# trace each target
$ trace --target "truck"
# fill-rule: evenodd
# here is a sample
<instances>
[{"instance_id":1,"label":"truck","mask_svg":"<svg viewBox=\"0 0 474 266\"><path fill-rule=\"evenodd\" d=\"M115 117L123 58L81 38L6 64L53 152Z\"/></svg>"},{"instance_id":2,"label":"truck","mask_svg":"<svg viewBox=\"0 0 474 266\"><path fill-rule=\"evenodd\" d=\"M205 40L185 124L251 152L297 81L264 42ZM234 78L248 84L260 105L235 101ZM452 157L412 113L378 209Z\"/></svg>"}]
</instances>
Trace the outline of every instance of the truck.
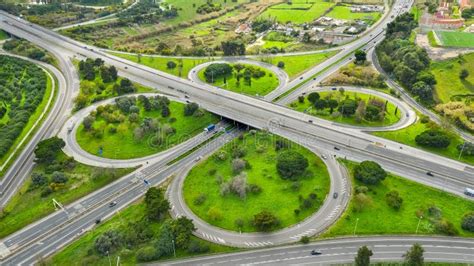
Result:
<instances>
[{"instance_id":1,"label":"truck","mask_svg":"<svg viewBox=\"0 0 474 266\"><path fill-rule=\"evenodd\" d=\"M204 129L205 132L209 132L213 131L216 127L215 124L211 124L209 125L205 128Z\"/></svg>"},{"instance_id":2,"label":"truck","mask_svg":"<svg viewBox=\"0 0 474 266\"><path fill-rule=\"evenodd\" d=\"M474 189L469 188L465 188L464 194L471 197L474 197Z\"/></svg>"}]
</instances>

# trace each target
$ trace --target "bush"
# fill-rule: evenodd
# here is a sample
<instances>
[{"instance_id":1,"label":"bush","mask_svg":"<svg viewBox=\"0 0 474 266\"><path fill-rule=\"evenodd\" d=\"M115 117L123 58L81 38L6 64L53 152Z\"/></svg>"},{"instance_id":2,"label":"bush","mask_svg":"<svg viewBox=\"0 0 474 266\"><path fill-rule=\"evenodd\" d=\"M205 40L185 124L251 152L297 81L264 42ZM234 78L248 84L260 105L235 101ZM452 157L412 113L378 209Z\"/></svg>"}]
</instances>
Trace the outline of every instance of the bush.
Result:
<instances>
[{"instance_id":1,"label":"bush","mask_svg":"<svg viewBox=\"0 0 474 266\"><path fill-rule=\"evenodd\" d=\"M177 65L174 61L168 61L167 64L167 68L170 69L174 69Z\"/></svg>"},{"instance_id":2,"label":"bush","mask_svg":"<svg viewBox=\"0 0 474 266\"><path fill-rule=\"evenodd\" d=\"M188 248L188 252L191 253L197 254L201 253L205 253L209 251L210 249L209 245L204 245L200 243L200 242L196 240L192 240L189 244Z\"/></svg>"},{"instance_id":3,"label":"bush","mask_svg":"<svg viewBox=\"0 0 474 266\"><path fill-rule=\"evenodd\" d=\"M278 68L284 68L285 67L285 63L283 61L279 61L277 65Z\"/></svg>"},{"instance_id":4,"label":"bush","mask_svg":"<svg viewBox=\"0 0 474 266\"><path fill-rule=\"evenodd\" d=\"M139 262L147 262L155 260L159 258L159 255L155 247L151 246L146 246L144 247L139 249L136 254L136 257Z\"/></svg>"},{"instance_id":5,"label":"bush","mask_svg":"<svg viewBox=\"0 0 474 266\"><path fill-rule=\"evenodd\" d=\"M52 178L52 182L57 183L65 183L69 180L68 179L64 173L62 172L55 171L54 173L53 171Z\"/></svg>"},{"instance_id":6,"label":"bush","mask_svg":"<svg viewBox=\"0 0 474 266\"><path fill-rule=\"evenodd\" d=\"M279 174L285 179L294 179L302 175L308 166L308 161L303 155L299 153L294 151L288 150L289 151L284 151L279 154L277 160L277 169Z\"/></svg>"},{"instance_id":7,"label":"bush","mask_svg":"<svg viewBox=\"0 0 474 266\"><path fill-rule=\"evenodd\" d=\"M108 254L108 253L112 253L120 248L122 244L122 236L120 232L115 230L109 230L111 231L107 231L95 239L94 246L98 253L99 253L104 256Z\"/></svg>"},{"instance_id":8,"label":"bush","mask_svg":"<svg viewBox=\"0 0 474 266\"><path fill-rule=\"evenodd\" d=\"M310 241L310 240L309 236L304 235L304 236L301 237L300 242L304 244L308 244Z\"/></svg>"},{"instance_id":9,"label":"bush","mask_svg":"<svg viewBox=\"0 0 474 266\"><path fill-rule=\"evenodd\" d=\"M32 182L32 186L35 187L39 187L47 184L48 182L48 180L46 176L41 173L33 172L31 176Z\"/></svg>"},{"instance_id":10,"label":"bush","mask_svg":"<svg viewBox=\"0 0 474 266\"><path fill-rule=\"evenodd\" d=\"M276 216L275 216L271 213L267 211L261 211L261 212L255 215L254 216L253 225L260 231L265 231L263 232L269 231L279 224L279 222Z\"/></svg>"},{"instance_id":11,"label":"bush","mask_svg":"<svg viewBox=\"0 0 474 266\"><path fill-rule=\"evenodd\" d=\"M474 232L474 212L470 212L470 213L465 214L462 220L461 225L462 229L466 230L470 232Z\"/></svg>"},{"instance_id":12,"label":"bush","mask_svg":"<svg viewBox=\"0 0 474 266\"><path fill-rule=\"evenodd\" d=\"M231 74L232 74L232 66L226 63L213 63L206 67L204 71L204 75L206 79L207 82L214 82L215 79L220 77L227 76Z\"/></svg>"},{"instance_id":13,"label":"bush","mask_svg":"<svg viewBox=\"0 0 474 266\"><path fill-rule=\"evenodd\" d=\"M451 141L449 137L445 134L438 130L430 129L423 132L415 137L415 140L418 145L429 147L440 148L446 148L450 145Z\"/></svg>"},{"instance_id":14,"label":"bush","mask_svg":"<svg viewBox=\"0 0 474 266\"><path fill-rule=\"evenodd\" d=\"M195 103L189 103L185 105L184 110L184 114L185 116L189 116L194 115L195 112L199 109L199 105Z\"/></svg>"},{"instance_id":15,"label":"bush","mask_svg":"<svg viewBox=\"0 0 474 266\"><path fill-rule=\"evenodd\" d=\"M205 201L207 198L205 194L201 193L202 194L198 194L200 195L196 197L193 202L194 202L195 205L202 205Z\"/></svg>"},{"instance_id":16,"label":"bush","mask_svg":"<svg viewBox=\"0 0 474 266\"><path fill-rule=\"evenodd\" d=\"M392 190L386 194L386 201L389 206L396 210L398 210L400 209L403 202L403 200L399 195L398 191Z\"/></svg>"},{"instance_id":17,"label":"bush","mask_svg":"<svg viewBox=\"0 0 474 266\"><path fill-rule=\"evenodd\" d=\"M357 165L354 169L354 175L356 179L364 183L365 184L371 184L369 185L377 184L381 181L384 180L387 175L387 174L383 168L377 163L372 161L364 161Z\"/></svg>"},{"instance_id":18,"label":"bush","mask_svg":"<svg viewBox=\"0 0 474 266\"><path fill-rule=\"evenodd\" d=\"M452 223L444 219L437 222L436 221L435 227L437 232L451 236L457 235L458 233L457 229L456 229Z\"/></svg>"}]
</instances>

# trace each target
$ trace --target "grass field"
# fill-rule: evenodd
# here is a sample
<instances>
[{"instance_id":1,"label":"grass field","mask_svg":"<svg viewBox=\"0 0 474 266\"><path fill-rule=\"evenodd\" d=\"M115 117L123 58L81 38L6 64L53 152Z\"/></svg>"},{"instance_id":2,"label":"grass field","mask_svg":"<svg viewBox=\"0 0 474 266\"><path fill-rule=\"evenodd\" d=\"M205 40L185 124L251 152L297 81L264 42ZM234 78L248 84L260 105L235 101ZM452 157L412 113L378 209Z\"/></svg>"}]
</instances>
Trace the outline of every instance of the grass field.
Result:
<instances>
[{"instance_id":1,"label":"grass field","mask_svg":"<svg viewBox=\"0 0 474 266\"><path fill-rule=\"evenodd\" d=\"M95 239L100 235L109 230L117 229L121 231L126 231L130 229L127 226L129 222L137 222L146 218L146 212L145 204L141 201L130 206L118 213L108 221L101 224L97 227L83 235L83 236L54 255L47 261L47 265L65 265L78 266L87 265L108 266L109 262L108 257L99 255L94 248ZM137 265L136 254L137 250L143 246L136 246L129 249L124 248L110 255L111 259L115 263L117 256L120 256L120 265ZM202 240L192 235L191 241L197 241L202 244L209 246L210 250L206 254L237 251L237 248L228 247L219 245ZM154 237L159 234L160 228L164 221L159 222L150 222L149 225L153 232ZM191 253L186 250L176 249L176 258L183 258L192 256L196 256L196 254ZM159 259L164 260L172 259L173 257L168 256ZM153 237L148 246L157 238ZM71 260L71 258L81 258L77 260ZM171 219L168 216L165 220Z\"/></svg>"},{"instance_id":2,"label":"grass field","mask_svg":"<svg viewBox=\"0 0 474 266\"><path fill-rule=\"evenodd\" d=\"M457 47L474 48L474 33L470 33L454 31L435 31L435 33L441 42L440 45L442 46L453 47Z\"/></svg>"},{"instance_id":3,"label":"grass field","mask_svg":"<svg viewBox=\"0 0 474 266\"><path fill-rule=\"evenodd\" d=\"M251 65L244 65L245 66L251 66L257 69L262 69L265 73L264 77L257 78L251 78L251 83L250 85L241 77L239 85L235 76L235 69L233 74L226 77L227 83L228 84L224 84L224 77L219 77L214 79L212 85L235 92L247 94L257 96L263 96L267 94L279 86L279 82L278 78L275 73L260 67ZM199 78L203 81L205 81L204 72L205 68L198 73Z\"/></svg>"},{"instance_id":4,"label":"grass field","mask_svg":"<svg viewBox=\"0 0 474 266\"><path fill-rule=\"evenodd\" d=\"M397 112L397 116L394 113L396 106L388 101L387 110L383 121L370 121L363 119L359 122L356 122L355 115L349 116L351 117L339 116L335 117L330 114L329 109L321 110L316 110L306 98L303 104L297 100L290 104L290 107L300 112L304 112L318 117L339 123L360 126L374 127L379 126L388 126L394 124L400 120L400 112ZM368 94L346 91L343 96L338 92L319 92L322 100L327 98L334 99L340 101L346 98L344 97L349 97L349 99L354 99L359 98L367 102L370 98L381 99ZM384 101L386 100L380 99Z\"/></svg>"},{"instance_id":5,"label":"grass field","mask_svg":"<svg viewBox=\"0 0 474 266\"><path fill-rule=\"evenodd\" d=\"M276 65L281 61L285 63L284 69L291 79L303 73L310 68L319 64L325 61L337 53L339 51L330 51L332 52L321 53L317 53L305 55L287 56L275 56L263 57L259 58L260 60L271 64Z\"/></svg>"},{"instance_id":6,"label":"grass field","mask_svg":"<svg viewBox=\"0 0 474 266\"><path fill-rule=\"evenodd\" d=\"M183 188L184 198L187 204L196 215L213 225L230 230L239 231L238 226L234 223L238 219L242 219L244 224L241 230L247 232L256 231L251 224L254 215L263 210L267 210L274 214L280 221L278 228L283 228L296 223L311 215L318 209L329 190L329 176L325 166L321 159L305 148L292 143L290 149L297 151L308 159L310 174L305 177L301 177L296 185L293 181L282 179L277 172L276 165L277 152L274 146L276 140L282 138L262 132L254 133L246 133L244 138L234 140L233 144L240 146L246 151L243 158L252 166L245 170L248 184L255 184L261 187L262 191L258 194L248 193L244 200L234 194L229 194L221 197L219 181L221 176L224 182L234 176L232 169L230 153L232 145L227 145L219 151L225 151L228 155L225 161L212 156L194 167L186 178ZM300 195L306 199L311 192L317 194L317 200L308 208L302 210L297 216L293 210L300 208ZM205 199L203 203L196 204L195 199L204 195Z\"/></svg>"},{"instance_id":7,"label":"grass field","mask_svg":"<svg viewBox=\"0 0 474 266\"><path fill-rule=\"evenodd\" d=\"M377 12L364 13L352 12L351 13L350 6L335 6L333 10L326 15L328 17L345 20L364 20L368 22L369 24L373 24L375 22L381 17L381 13Z\"/></svg>"},{"instance_id":8,"label":"grass field","mask_svg":"<svg viewBox=\"0 0 474 266\"><path fill-rule=\"evenodd\" d=\"M455 100L464 98L464 96L469 95L474 96L474 53L463 55L461 60L458 58L442 61L434 61L431 65L431 71L435 76L437 82L436 89L436 93L439 99L444 103ZM466 69L471 73L466 79L462 80L460 79L459 75L462 69Z\"/></svg>"},{"instance_id":9,"label":"grass field","mask_svg":"<svg viewBox=\"0 0 474 266\"><path fill-rule=\"evenodd\" d=\"M458 160L459 152L456 147L463 142L462 138L456 135L451 135L451 143L446 149L442 149L430 148L417 145L415 141L415 137L420 134L424 131L429 129L434 125L432 122L426 123L421 123L419 118L417 122L403 129L397 130L395 131L377 132L372 133L377 136L392 140L406 145L414 147L446 157L456 160ZM474 165L474 156L462 156L460 161Z\"/></svg>"},{"instance_id":10,"label":"grass field","mask_svg":"<svg viewBox=\"0 0 474 266\"><path fill-rule=\"evenodd\" d=\"M140 63L137 55L124 54L120 53L110 53L119 57L138 63L145 65L150 67L173 75L182 77L187 78L189 71L193 68L198 65L210 61L206 58L198 59L189 59L185 58L181 59L165 57L160 57L146 56L144 55L140 57ZM167 62L174 61L178 66L172 69L167 68ZM180 70L179 64L182 63L182 69Z\"/></svg>"},{"instance_id":11,"label":"grass field","mask_svg":"<svg viewBox=\"0 0 474 266\"><path fill-rule=\"evenodd\" d=\"M140 122L136 123L131 123L128 119L119 125L115 124L113 126L124 127L126 130L113 133L106 129L112 126L101 117L99 116L93 124L93 128L103 132L102 138L98 138L94 137L92 132L87 132L81 123L77 131L77 141L81 148L92 154L98 154L100 147L102 147L102 157L116 159L124 159L144 157L165 150L186 140L203 131L203 128L212 123L217 123L217 117L207 111L202 117L188 116L184 116L184 104L172 101L169 105L171 116L165 118L161 116L161 111L154 110L150 111L145 111L140 103L140 108L139 121L141 121L146 117L157 118L161 125L168 124L176 130L175 134L167 135L160 144L152 145L152 139L157 135L149 133L139 140L134 138L134 130ZM168 122L173 118L177 120L173 122Z\"/></svg>"},{"instance_id":12,"label":"grass field","mask_svg":"<svg viewBox=\"0 0 474 266\"><path fill-rule=\"evenodd\" d=\"M8 39L9 37L9 36L5 31L1 30L0 31L0 41L3 40Z\"/></svg>"},{"instance_id":13,"label":"grass field","mask_svg":"<svg viewBox=\"0 0 474 266\"><path fill-rule=\"evenodd\" d=\"M278 4L273 6L269 8L258 17L265 18L273 18L282 23L290 22L298 24L306 23L307 22L311 22L321 16L329 8L334 5L334 3L321 0L317 0L313 1L309 4L304 0L294 0L291 5L287 3Z\"/></svg>"},{"instance_id":14,"label":"grass field","mask_svg":"<svg viewBox=\"0 0 474 266\"><path fill-rule=\"evenodd\" d=\"M415 234L418 223L420 219L416 214L423 216L420 223L418 234L436 234L433 222L437 219L428 214L427 209L432 206L438 207L441 211L442 218L452 222L458 231L460 236L473 237L474 233L462 230L460 225L463 215L468 212L474 210L474 202L462 198L437 189L431 188L395 175L389 174L385 180L379 184L368 186L369 192L366 194L372 198L372 203L358 213L354 207L354 191L348 208L341 218L322 237L330 237L354 234L354 229L356 229L356 235L403 234ZM403 199L402 208L397 211L388 206L385 199L385 194L392 190L397 190ZM344 162L352 174L355 164L351 162ZM363 185L352 177L353 187Z\"/></svg>"},{"instance_id":15,"label":"grass field","mask_svg":"<svg viewBox=\"0 0 474 266\"><path fill-rule=\"evenodd\" d=\"M31 179L28 178L26 182L22 185L19 191L8 204L0 215L0 239L55 211L55 208L52 202L53 198L62 204L66 205L106 185L129 172L133 169L109 169L97 168L76 163L76 166L65 172L69 177L66 187L45 197L41 197L41 189L30 189ZM36 165L32 172L45 173L45 165ZM61 155L64 159L66 155Z\"/></svg>"},{"instance_id":16,"label":"grass field","mask_svg":"<svg viewBox=\"0 0 474 266\"><path fill-rule=\"evenodd\" d=\"M42 113L50 110L45 110L47 106L48 102L55 92L53 86L53 80L45 73L47 80L47 85L41 103L37 106L36 110L32 113L20 134L16 139L11 146L9 150L5 155L0 158L0 165L3 165L7 159L14 150L27 135L28 133L40 117ZM3 175L8 168L8 167L14 160L21 150L20 148L18 151L6 166L5 168L0 171L0 180L2 179ZM28 141L33 135L36 130L36 128L28 138L27 136L27 140L22 144L25 145L29 142ZM6 123L5 119L9 118L6 114L0 121L2 123ZM54 98L53 98L49 107L50 109L54 103ZM46 114L43 118L44 119L46 118Z\"/></svg>"}]
</instances>

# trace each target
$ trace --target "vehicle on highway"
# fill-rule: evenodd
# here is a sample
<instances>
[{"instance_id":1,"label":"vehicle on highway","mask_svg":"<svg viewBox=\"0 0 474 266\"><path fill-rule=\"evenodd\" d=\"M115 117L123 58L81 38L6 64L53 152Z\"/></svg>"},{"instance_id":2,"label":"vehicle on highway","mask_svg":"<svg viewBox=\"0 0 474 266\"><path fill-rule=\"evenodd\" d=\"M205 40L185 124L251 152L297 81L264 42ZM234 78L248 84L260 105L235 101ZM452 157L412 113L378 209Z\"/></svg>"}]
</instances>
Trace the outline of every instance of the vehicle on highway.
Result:
<instances>
[{"instance_id":1,"label":"vehicle on highway","mask_svg":"<svg viewBox=\"0 0 474 266\"><path fill-rule=\"evenodd\" d=\"M321 157L326 160L327 158L327 156L326 155L322 155Z\"/></svg>"},{"instance_id":2,"label":"vehicle on highway","mask_svg":"<svg viewBox=\"0 0 474 266\"><path fill-rule=\"evenodd\" d=\"M339 151L341 149L335 146L334 149Z\"/></svg>"},{"instance_id":3,"label":"vehicle on highway","mask_svg":"<svg viewBox=\"0 0 474 266\"><path fill-rule=\"evenodd\" d=\"M464 194L471 197L474 197L474 189L469 188L465 188Z\"/></svg>"},{"instance_id":4,"label":"vehicle on highway","mask_svg":"<svg viewBox=\"0 0 474 266\"><path fill-rule=\"evenodd\" d=\"M183 96L187 99L189 99L189 96L187 95Z\"/></svg>"},{"instance_id":5,"label":"vehicle on highway","mask_svg":"<svg viewBox=\"0 0 474 266\"><path fill-rule=\"evenodd\" d=\"M432 177L435 175L430 171L429 171L425 174Z\"/></svg>"},{"instance_id":6,"label":"vehicle on highway","mask_svg":"<svg viewBox=\"0 0 474 266\"><path fill-rule=\"evenodd\" d=\"M333 198L336 199L337 199L338 195L338 193L336 192L333 193Z\"/></svg>"},{"instance_id":7,"label":"vehicle on highway","mask_svg":"<svg viewBox=\"0 0 474 266\"><path fill-rule=\"evenodd\" d=\"M304 79L303 78L303 77L304 76L300 77L300 80Z\"/></svg>"},{"instance_id":8,"label":"vehicle on highway","mask_svg":"<svg viewBox=\"0 0 474 266\"><path fill-rule=\"evenodd\" d=\"M109 203L109 207L113 207L117 205L117 202L115 201L113 201Z\"/></svg>"},{"instance_id":9,"label":"vehicle on highway","mask_svg":"<svg viewBox=\"0 0 474 266\"><path fill-rule=\"evenodd\" d=\"M126 66L123 68L128 69L128 67Z\"/></svg>"},{"instance_id":10,"label":"vehicle on highway","mask_svg":"<svg viewBox=\"0 0 474 266\"><path fill-rule=\"evenodd\" d=\"M308 120L309 123L313 123L313 120Z\"/></svg>"},{"instance_id":11,"label":"vehicle on highway","mask_svg":"<svg viewBox=\"0 0 474 266\"><path fill-rule=\"evenodd\" d=\"M338 89L336 87L332 87L332 88L330 89L334 91Z\"/></svg>"},{"instance_id":12,"label":"vehicle on highway","mask_svg":"<svg viewBox=\"0 0 474 266\"><path fill-rule=\"evenodd\" d=\"M198 156L197 158L196 156L195 162L197 162L201 160L202 158L202 156Z\"/></svg>"},{"instance_id":13,"label":"vehicle on highway","mask_svg":"<svg viewBox=\"0 0 474 266\"><path fill-rule=\"evenodd\" d=\"M95 221L95 224L99 224L101 221L100 217L99 219L98 217Z\"/></svg>"},{"instance_id":14,"label":"vehicle on highway","mask_svg":"<svg viewBox=\"0 0 474 266\"><path fill-rule=\"evenodd\" d=\"M319 250L312 250L311 253L311 255L320 255L323 253Z\"/></svg>"},{"instance_id":15,"label":"vehicle on highway","mask_svg":"<svg viewBox=\"0 0 474 266\"><path fill-rule=\"evenodd\" d=\"M215 124L211 124L209 125L205 128L204 129L205 132L209 132L213 131L216 127Z\"/></svg>"}]
</instances>

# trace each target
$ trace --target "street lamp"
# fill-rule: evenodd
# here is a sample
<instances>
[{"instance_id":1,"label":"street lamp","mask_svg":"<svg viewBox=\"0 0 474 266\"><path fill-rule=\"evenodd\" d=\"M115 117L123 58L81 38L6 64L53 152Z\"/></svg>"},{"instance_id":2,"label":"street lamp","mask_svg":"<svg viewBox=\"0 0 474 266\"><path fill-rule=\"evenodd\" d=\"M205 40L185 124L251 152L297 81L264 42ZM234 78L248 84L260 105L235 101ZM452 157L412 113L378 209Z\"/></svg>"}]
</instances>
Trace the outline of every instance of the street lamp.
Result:
<instances>
[{"instance_id":1,"label":"street lamp","mask_svg":"<svg viewBox=\"0 0 474 266\"><path fill-rule=\"evenodd\" d=\"M355 235L358 223L359 219L358 217L356 220L356 223L354 229L353 235Z\"/></svg>"},{"instance_id":2,"label":"street lamp","mask_svg":"<svg viewBox=\"0 0 474 266\"><path fill-rule=\"evenodd\" d=\"M422 216L420 216L419 219L416 230L416 235L418 232L419 226L422 218L424 217Z\"/></svg>"},{"instance_id":3,"label":"street lamp","mask_svg":"<svg viewBox=\"0 0 474 266\"><path fill-rule=\"evenodd\" d=\"M175 246L175 242L176 241L172 240L173 249L174 257L176 258Z\"/></svg>"},{"instance_id":4,"label":"street lamp","mask_svg":"<svg viewBox=\"0 0 474 266\"><path fill-rule=\"evenodd\" d=\"M109 265L110 266L111 266L111 260L109 255L109 251L107 249L107 253L106 251L108 257Z\"/></svg>"}]
</instances>

